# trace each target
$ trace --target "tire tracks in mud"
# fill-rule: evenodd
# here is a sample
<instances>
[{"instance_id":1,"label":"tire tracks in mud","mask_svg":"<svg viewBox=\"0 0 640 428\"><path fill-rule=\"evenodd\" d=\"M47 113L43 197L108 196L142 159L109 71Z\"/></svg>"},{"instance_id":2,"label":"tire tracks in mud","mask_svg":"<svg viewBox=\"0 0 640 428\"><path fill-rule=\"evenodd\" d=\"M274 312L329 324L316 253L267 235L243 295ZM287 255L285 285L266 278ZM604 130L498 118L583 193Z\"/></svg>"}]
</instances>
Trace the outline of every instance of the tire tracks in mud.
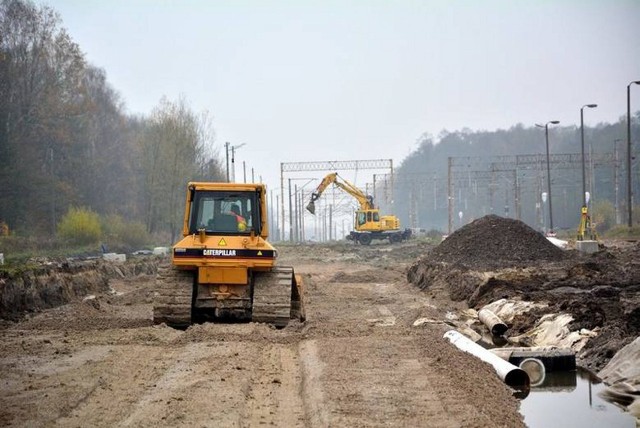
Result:
<instances>
[{"instance_id":1,"label":"tire tracks in mud","mask_svg":"<svg viewBox=\"0 0 640 428\"><path fill-rule=\"evenodd\" d=\"M323 364L318 355L317 344L315 340L311 340L300 343L299 352L302 360L301 369L303 378L302 385L302 396L304 400L308 426L315 428L329 426L329 418L323 392L321 377L322 379Z\"/></svg>"},{"instance_id":2,"label":"tire tracks in mud","mask_svg":"<svg viewBox=\"0 0 640 428\"><path fill-rule=\"evenodd\" d=\"M116 321L124 304L134 321L151 319L151 305L142 301L103 303L98 314L106 319L104 325L73 328L85 310L66 310L0 331L0 340L6 345L0 352L0 392L0 408L8 409L0 421L17 425L73 427L83 426L110 427L248 427L265 426L308 427L345 426L431 426L445 428L461 426L522 426L517 418L512 421L487 416L486 399L471 400L478 378L489 385L483 391L490 401L501 382L483 378L483 369L441 343L442 333L429 326L417 328L412 325L417 317L436 316L429 298L404 282L398 272L360 266L351 275L351 264L314 262L304 280L309 289L306 324L293 323L280 331L260 323L195 325L183 332L160 326L123 328ZM516 413L513 403L501 397L498 405ZM134 284L142 297L152 284ZM460 385L452 383L451 376L471 377ZM45 323L55 315L60 319L55 323ZM55 349L63 350L62 355L54 354Z\"/></svg>"},{"instance_id":3,"label":"tire tracks in mud","mask_svg":"<svg viewBox=\"0 0 640 428\"><path fill-rule=\"evenodd\" d=\"M285 427L300 427L305 426L305 416L303 398L299 393L302 382L298 362L299 358L295 350L280 346L272 345L262 350L262 357L248 383L247 400L247 405L244 410L241 420L250 425L264 424Z\"/></svg>"}]
</instances>

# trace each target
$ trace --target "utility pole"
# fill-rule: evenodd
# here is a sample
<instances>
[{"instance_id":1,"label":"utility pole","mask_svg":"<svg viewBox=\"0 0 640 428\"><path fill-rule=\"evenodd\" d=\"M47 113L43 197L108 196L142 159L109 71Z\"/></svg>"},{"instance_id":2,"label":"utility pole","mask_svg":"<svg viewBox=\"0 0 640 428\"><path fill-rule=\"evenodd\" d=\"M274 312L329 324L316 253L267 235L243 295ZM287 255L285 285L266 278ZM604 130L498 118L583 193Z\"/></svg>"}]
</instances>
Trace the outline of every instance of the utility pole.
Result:
<instances>
[{"instance_id":1,"label":"utility pole","mask_svg":"<svg viewBox=\"0 0 640 428\"><path fill-rule=\"evenodd\" d=\"M285 226L284 201L284 165L282 162L280 165L280 191L281 195L280 200L280 206L281 220L280 224L281 236L281 241L285 241L285 234L284 230Z\"/></svg>"},{"instance_id":2,"label":"utility pole","mask_svg":"<svg viewBox=\"0 0 640 428\"><path fill-rule=\"evenodd\" d=\"M304 187L301 188L300 205L299 209L300 215L300 221L301 241L303 242L306 240L305 235L305 225L304 220L305 216L305 212L303 204L304 204Z\"/></svg>"},{"instance_id":3,"label":"utility pole","mask_svg":"<svg viewBox=\"0 0 640 428\"><path fill-rule=\"evenodd\" d=\"M374 205L377 204L378 200L377 202L376 187L376 174L373 174L373 197Z\"/></svg>"},{"instance_id":4,"label":"utility pole","mask_svg":"<svg viewBox=\"0 0 640 428\"><path fill-rule=\"evenodd\" d=\"M448 196L448 234L451 234L453 230L453 190L452 167L453 160L452 157L448 157Z\"/></svg>"},{"instance_id":5,"label":"utility pole","mask_svg":"<svg viewBox=\"0 0 640 428\"><path fill-rule=\"evenodd\" d=\"M631 169L632 167L632 162L631 125L630 89L633 84L637 84L640 85L640 81L632 81L627 86L627 187L627 193L628 227L631 228L633 223L633 200L632 177Z\"/></svg>"},{"instance_id":6,"label":"utility pole","mask_svg":"<svg viewBox=\"0 0 640 428\"><path fill-rule=\"evenodd\" d=\"M235 146L231 146L232 156L232 160L231 158L232 164L232 181L235 182L235 150L240 148L246 145L246 143L242 143L242 144ZM245 184L246 182L246 173L245 175ZM243 164L244 166L244 161Z\"/></svg>"},{"instance_id":7,"label":"utility pole","mask_svg":"<svg viewBox=\"0 0 640 428\"><path fill-rule=\"evenodd\" d=\"M273 207L274 207L273 202L273 190L269 190L269 201L268 220L268 224L273 227L274 223L273 218L274 218Z\"/></svg>"},{"instance_id":8,"label":"utility pole","mask_svg":"<svg viewBox=\"0 0 640 428\"><path fill-rule=\"evenodd\" d=\"M619 177L618 168L619 162L618 147L617 143L623 139L614 139L614 180L615 202L615 213L616 225L621 223L620 215L619 202Z\"/></svg>"},{"instance_id":9,"label":"utility pole","mask_svg":"<svg viewBox=\"0 0 640 428\"><path fill-rule=\"evenodd\" d=\"M230 144L229 142L225 142L226 162L226 181L228 182L230 181L229 168L229 148Z\"/></svg>"},{"instance_id":10,"label":"utility pole","mask_svg":"<svg viewBox=\"0 0 640 428\"><path fill-rule=\"evenodd\" d=\"M294 186L294 207L295 205L294 214L294 218L295 220L294 224L294 228L295 242L299 242L299 227L298 197L298 188L296 183Z\"/></svg>"},{"instance_id":11,"label":"utility pole","mask_svg":"<svg viewBox=\"0 0 640 428\"><path fill-rule=\"evenodd\" d=\"M279 195L276 195L276 208L275 223L276 227L275 228L275 232L274 236L275 236L281 240L282 234L280 230L279 213L280 206L279 205Z\"/></svg>"},{"instance_id":12,"label":"utility pole","mask_svg":"<svg viewBox=\"0 0 640 428\"><path fill-rule=\"evenodd\" d=\"M235 182L235 146L233 146L231 147L232 151L231 163L232 165L232 181Z\"/></svg>"},{"instance_id":13,"label":"utility pole","mask_svg":"<svg viewBox=\"0 0 640 428\"><path fill-rule=\"evenodd\" d=\"M289 215L290 219L289 224L289 241L293 243L293 217L292 204L291 183L291 178L288 179L289 187L288 185L289 197Z\"/></svg>"},{"instance_id":14,"label":"utility pole","mask_svg":"<svg viewBox=\"0 0 640 428\"><path fill-rule=\"evenodd\" d=\"M330 242L333 238L332 234L333 230L333 221L332 216L333 212L332 207L333 209L333 205L329 205L329 240Z\"/></svg>"}]
</instances>

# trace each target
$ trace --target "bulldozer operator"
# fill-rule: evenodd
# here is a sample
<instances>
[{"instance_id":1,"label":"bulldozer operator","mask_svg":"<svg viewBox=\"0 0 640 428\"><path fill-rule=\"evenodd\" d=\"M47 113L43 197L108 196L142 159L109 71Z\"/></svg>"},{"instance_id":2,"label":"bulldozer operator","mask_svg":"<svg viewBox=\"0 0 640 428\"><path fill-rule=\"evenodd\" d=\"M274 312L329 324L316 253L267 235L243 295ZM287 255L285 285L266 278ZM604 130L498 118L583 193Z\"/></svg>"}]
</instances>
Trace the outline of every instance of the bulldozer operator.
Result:
<instances>
[{"instance_id":1,"label":"bulldozer operator","mask_svg":"<svg viewBox=\"0 0 640 428\"><path fill-rule=\"evenodd\" d=\"M230 208L229 214L233 215L236 218L238 231L242 232L246 231L247 226L246 219L242 216L240 212L240 208L237 204L233 204Z\"/></svg>"}]
</instances>

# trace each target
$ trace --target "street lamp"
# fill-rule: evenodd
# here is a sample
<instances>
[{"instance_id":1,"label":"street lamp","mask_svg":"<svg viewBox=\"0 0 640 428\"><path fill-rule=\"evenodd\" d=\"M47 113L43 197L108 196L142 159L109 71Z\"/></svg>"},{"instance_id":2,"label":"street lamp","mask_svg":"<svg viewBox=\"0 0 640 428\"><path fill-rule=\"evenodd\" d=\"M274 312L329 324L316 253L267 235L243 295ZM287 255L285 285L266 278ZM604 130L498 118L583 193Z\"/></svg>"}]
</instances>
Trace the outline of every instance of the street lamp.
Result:
<instances>
[{"instance_id":1,"label":"street lamp","mask_svg":"<svg viewBox=\"0 0 640 428\"><path fill-rule=\"evenodd\" d=\"M242 143L242 144L235 146L233 146L231 147L232 151L232 170L233 180L235 183L235 150L240 148L246 145L246 143Z\"/></svg>"},{"instance_id":2,"label":"street lamp","mask_svg":"<svg viewBox=\"0 0 640 428\"><path fill-rule=\"evenodd\" d=\"M632 226L632 202L631 159L631 123L630 100L630 89L631 85L636 84L640 85L640 80L630 82L627 86L627 187L628 185L627 192L628 218L628 227L631 228Z\"/></svg>"},{"instance_id":3,"label":"street lamp","mask_svg":"<svg viewBox=\"0 0 640 428\"><path fill-rule=\"evenodd\" d=\"M584 128L583 111L585 107L590 108L596 108L598 104L588 104L581 107L580 111L581 129L581 143L582 165L582 188L583 204L583 208L587 208L586 190L585 167L585 161L584 138Z\"/></svg>"},{"instance_id":4,"label":"street lamp","mask_svg":"<svg viewBox=\"0 0 640 428\"><path fill-rule=\"evenodd\" d=\"M593 108L597 107L597 104L588 104L581 107L580 111L581 129L581 142L582 164L582 187L583 205L581 209L581 214L580 225L578 231L578 240L580 241L584 240L587 229L591 229L591 225L588 213L588 196L586 192L585 165L584 140L584 127L583 112L584 108Z\"/></svg>"},{"instance_id":5,"label":"street lamp","mask_svg":"<svg viewBox=\"0 0 640 428\"><path fill-rule=\"evenodd\" d=\"M615 213L616 225L619 225L621 222L620 212L619 189L619 170L620 166L619 159L618 142L622 142L622 139L614 139L614 180L615 202Z\"/></svg>"},{"instance_id":6,"label":"street lamp","mask_svg":"<svg viewBox=\"0 0 640 428\"><path fill-rule=\"evenodd\" d=\"M230 144L229 142L225 142L226 162L226 181L228 182L230 181L229 170L229 148Z\"/></svg>"},{"instance_id":7,"label":"street lamp","mask_svg":"<svg viewBox=\"0 0 640 428\"><path fill-rule=\"evenodd\" d=\"M547 195L549 203L549 217L550 219L549 234L553 233L552 203L551 192L550 162L549 148L548 127L550 123L556 125L561 122L554 120L553 121L549 121L544 125L536 124L537 127L545 127L546 152L547 176Z\"/></svg>"}]
</instances>

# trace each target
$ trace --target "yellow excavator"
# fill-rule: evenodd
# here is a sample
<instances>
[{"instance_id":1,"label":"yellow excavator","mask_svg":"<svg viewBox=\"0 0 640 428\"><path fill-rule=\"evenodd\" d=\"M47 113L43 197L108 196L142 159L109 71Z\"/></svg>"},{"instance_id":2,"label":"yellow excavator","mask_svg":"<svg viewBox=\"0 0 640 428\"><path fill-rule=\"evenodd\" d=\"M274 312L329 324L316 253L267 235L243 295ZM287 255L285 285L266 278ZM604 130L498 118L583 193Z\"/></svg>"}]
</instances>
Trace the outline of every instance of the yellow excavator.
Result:
<instances>
[{"instance_id":1,"label":"yellow excavator","mask_svg":"<svg viewBox=\"0 0 640 428\"><path fill-rule=\"evenodd\" d=\"M232 320L261 322L268 323L280 328L286 326L291 319L305 320L303 283L300 276L294 274L293 267L276 266L277 251L267 242L268 234L266 187L262 184L189 182L187 189L182 238L172 249L172 264L160 269L157 278L153 306L153 319L156 324L164 323L175 328L186 328L194 322Z\"/></svg>"},{"instance_id":2,"label":"yellow excavator","mask_svg":"<svg viewBox=\"0 0 640 428\"><path fill-rule=\"evenodd\" d=\"M312 194L311 199L306 208L310 213L315 214L315 201L319 199L328 186L333 185L344 191L355 198L360 205L360 209L355 211L354 228L346 238L354 241L363 245L368 245L374 240L388 240L392 243L398 243L411 237L411 229L400 230L400 220L394 215L380 215L379 209L375 207L372 195L367 195L353 184L341 177L336 173L327 174Z\"/></svg>"}]
</instances>

